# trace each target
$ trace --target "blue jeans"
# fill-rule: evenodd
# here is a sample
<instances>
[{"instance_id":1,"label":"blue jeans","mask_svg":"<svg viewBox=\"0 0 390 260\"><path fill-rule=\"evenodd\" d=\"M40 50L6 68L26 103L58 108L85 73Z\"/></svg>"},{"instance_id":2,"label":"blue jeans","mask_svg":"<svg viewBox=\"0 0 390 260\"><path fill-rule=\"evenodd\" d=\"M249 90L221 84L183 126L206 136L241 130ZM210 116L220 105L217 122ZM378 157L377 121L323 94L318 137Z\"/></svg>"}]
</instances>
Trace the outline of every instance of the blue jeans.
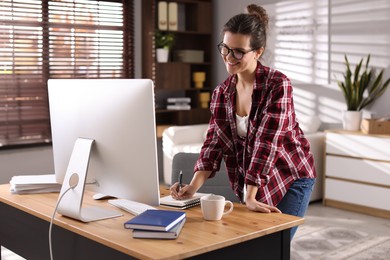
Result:
<instances>
[{"instance_id":1,"label":"blue jeans","mask_svg":"<svg viewBox=\"0 0 390 260\"><path fill-rule=\"evenodd\" d=\"M281 201L277 206L278 209L282 211L282 213L302 217L304 216L308 206L314 183L315 183L315 179L303 178L296 180L290 187L285 195ZM296 226L291 229L291 241L298 227Z\"/></svg>"}]
</instances>

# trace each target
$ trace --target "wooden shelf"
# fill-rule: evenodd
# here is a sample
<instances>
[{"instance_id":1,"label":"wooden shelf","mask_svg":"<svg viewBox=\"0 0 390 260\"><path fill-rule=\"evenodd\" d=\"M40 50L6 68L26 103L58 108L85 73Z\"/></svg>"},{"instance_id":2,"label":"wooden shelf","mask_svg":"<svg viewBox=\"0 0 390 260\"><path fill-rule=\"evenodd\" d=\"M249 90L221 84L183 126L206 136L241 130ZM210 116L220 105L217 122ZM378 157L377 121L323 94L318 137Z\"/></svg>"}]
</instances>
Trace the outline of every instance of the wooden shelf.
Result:
<instances>
[{"instance_id":1,"label":"wooden shelf","mask_svg":"<svg viewBox=\"0 0 390 260\"><path fill-rule=\"evenodd\" d=\"M207 123L210 117L210 113L209 109L195 108L197 109L183 110L170 110L162 109L156 110L156 121L157 125L185 125L198 124Z\"/></svg>"},{"instance_id":2,"label":"wooden shelf","mask_svg":"<svg viewBox=\"0 0 390 260\"><path fill-rule=\"evenodd\" d=\"M184 5L185 22L184 26L185 30L171 31L175 36L175 43L170 51L170 57L169 62L161 63L156 61L153 38L153 32L157 29L158 1L152 0L144 0L142 3L142 13L153 19L146 19L142 29L142 44L144 47L143 58L142 78L151 78L155 84L156 108L156 121L157 125L180 125L206 123L209 121L210 114L209 109L200 108L199 97L200 93L208 92L211 94L213 88L212 71L213 64L212 55L216 48L212 44L213 40L212 17L212 11L213 5L212 0L177 0L169 1ZM180 50L192 50L203 51L204 58L204 62L183 62L173 61L173 53ZM167 97L191 97L191 110L165 110ZM203 88L196 88L192 78L193 73L199 71L207 73Z\"/></svg>"}]
</instances>

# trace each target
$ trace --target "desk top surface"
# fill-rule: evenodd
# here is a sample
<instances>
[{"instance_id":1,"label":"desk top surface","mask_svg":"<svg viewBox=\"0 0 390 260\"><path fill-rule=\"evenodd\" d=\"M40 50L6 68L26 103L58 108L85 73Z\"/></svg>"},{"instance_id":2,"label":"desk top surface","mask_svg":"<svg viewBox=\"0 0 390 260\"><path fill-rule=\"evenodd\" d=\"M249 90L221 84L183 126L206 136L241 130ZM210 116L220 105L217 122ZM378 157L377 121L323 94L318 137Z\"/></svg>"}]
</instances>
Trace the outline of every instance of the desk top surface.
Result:
<instances>
[{"instance_id":1,"label":"desk top surface","mask_svg":"<svg viewBox=\"0 0 390 260\"><path fill-rule=\"evenodd\" d=\"M298 217L276 213L267 214L249 211L245 205L234 203L234 209L232 213L223 217L221 221L203 221L200 205L186 210L185 209L187 220L178 238L173 240L136 239L132 238L131 230L124 229L123 223L130 219L134 216L111 205L106 201L96 201L92 199L93 192L87 191L84 197L84 206L95 205L122 211L124 215L121 217L87 223L83 223L57 214L54 223L59 226L95 241L137 258L150 259L180 259L189 257L225 247L287 229L302 224L304 219ZM59 194L55 193L21 195L11 194L9 190L10 184L0 185L0 201L47 221L51 219ZM160 186L161 196L169 195L168 187ZM169 209L164 206L160 209Z\"/></svg>"}]
</instances>

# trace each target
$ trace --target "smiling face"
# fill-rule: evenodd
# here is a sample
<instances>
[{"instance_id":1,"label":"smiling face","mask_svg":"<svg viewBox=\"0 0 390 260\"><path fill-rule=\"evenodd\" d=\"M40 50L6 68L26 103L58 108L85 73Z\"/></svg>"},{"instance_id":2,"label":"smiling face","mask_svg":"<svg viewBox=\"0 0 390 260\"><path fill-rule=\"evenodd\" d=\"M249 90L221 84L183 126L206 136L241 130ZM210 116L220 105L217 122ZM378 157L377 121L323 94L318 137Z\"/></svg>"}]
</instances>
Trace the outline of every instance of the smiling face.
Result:
<instances>
[{"instance_id":1,"label":"smiling face","mask_svg":"<svg viewBox=\"0 0 390 260\"><path fill-rule=\"evenodd\" d=\"M250 43L250 36L248 35L238 34L227 31L224 35L222 43L228 47L228 48L232 49L236 52L243 51L241 52L246 54L244 54L241 59L236 59L231 51L225 56L221 54L228 72L230 74L252 73L255 71L257 64L257 60L260 56L262 52L262 47L258 50L252 50Z\"/></svg>"}]
</instances>

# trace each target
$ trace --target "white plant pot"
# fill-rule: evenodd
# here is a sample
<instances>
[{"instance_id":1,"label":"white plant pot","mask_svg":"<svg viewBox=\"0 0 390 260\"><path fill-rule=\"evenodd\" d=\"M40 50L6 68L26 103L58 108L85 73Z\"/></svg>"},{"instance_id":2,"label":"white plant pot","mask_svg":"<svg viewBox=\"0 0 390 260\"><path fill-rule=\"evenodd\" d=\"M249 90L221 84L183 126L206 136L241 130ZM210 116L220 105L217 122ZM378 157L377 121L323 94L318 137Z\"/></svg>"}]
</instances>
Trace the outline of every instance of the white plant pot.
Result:
<instances>
[{"instance_id":1,"label":"white plant pot","mask_svg":"<svg viewBox=\"0 0 390 260\"><path fill-rule=\"evenodd\" d=\"M157 50L156 48L157 62L168 62L169 53L169 49L163 48L158 48Z\"/></svg>"},{"instance_id":2,"label":"white plant pot","mask_svg":"<svg viewBox=\"0 0 390 260\"><path fill-rule=\"evenodd\" d=\"M359 131L360 129L361 122L362 118L362 112L360 111L344 111L343 116L343 126L344 130L353 131Z\"/></svg>"}]
</instances>

